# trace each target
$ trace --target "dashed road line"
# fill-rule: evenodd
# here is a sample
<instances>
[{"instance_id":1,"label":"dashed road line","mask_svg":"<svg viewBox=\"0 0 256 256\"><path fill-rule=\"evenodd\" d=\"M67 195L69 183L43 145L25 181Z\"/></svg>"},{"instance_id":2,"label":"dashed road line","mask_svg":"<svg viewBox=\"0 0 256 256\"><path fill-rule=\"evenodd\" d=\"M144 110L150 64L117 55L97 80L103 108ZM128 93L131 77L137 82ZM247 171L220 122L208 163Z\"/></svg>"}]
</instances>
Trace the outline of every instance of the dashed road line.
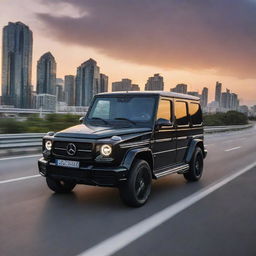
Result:
<instances>
[{"instance_id":1,"label":"dashed road line","mask_svg":"<svg viewBox=\"0 0 256 256\"><path fill-rule=\"evenodd\" d=\"M38 174L38 175L25 176L23 177L16 178L5 180L0 181L0 184L10 183L13 182L25 180L35 178L40 177L42 176Z\"/></svg>"},{"instance_id":2,"label":"dashed road line","mask_svg":"<svg viewBox=\"0 0 256 256\"><path fill-rule=\"evenodd\" d=\"M224 150L227 152L239 149L242 147L240 146L236 147L235 147L228 149Z\"/></svg>"},{"instance_id":3,"label":"dashed road line","mask_svg":"<svg viewBox=\"0 0 256 256\"><path fill-rule=\"evenodd\" d=\"M34 155L28 155L20 156L12 157L4 158L0 158L0 161L10 160L19 159L26 158L39 157L43 155L41 154L36 154Z\"/></svg>"}]
</instances>

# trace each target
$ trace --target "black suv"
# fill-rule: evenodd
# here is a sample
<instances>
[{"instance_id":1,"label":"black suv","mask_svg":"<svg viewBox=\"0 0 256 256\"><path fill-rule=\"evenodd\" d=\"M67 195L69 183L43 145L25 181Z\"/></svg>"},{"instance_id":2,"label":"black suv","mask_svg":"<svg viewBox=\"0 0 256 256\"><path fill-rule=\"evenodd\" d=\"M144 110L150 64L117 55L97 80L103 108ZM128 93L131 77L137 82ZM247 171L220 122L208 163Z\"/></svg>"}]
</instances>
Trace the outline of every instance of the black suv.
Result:
<instances>
[{"instance_id":1,"label":"black suv","mask_svg":"<svg viewBox=\"0 0 256 256\"><path fill-rule=\"evenodd\" d=\"M156 179L172 173L183 174L188 181L196 181L201 178L203 170L203 161L207 153L204 146L202 115L199 98L193 96L168 92L124 92L122 93L105 93L96 95L85 117L80 119L81 124L56 133L50 132L43 138L43 157L38 162L40 174L46 177L46 181L50 189L58 193L69 192L78 184L118 187L123 201L128 205L137 207L143 205L150 196L152 179Z\"/></svg>"}]
</instances>

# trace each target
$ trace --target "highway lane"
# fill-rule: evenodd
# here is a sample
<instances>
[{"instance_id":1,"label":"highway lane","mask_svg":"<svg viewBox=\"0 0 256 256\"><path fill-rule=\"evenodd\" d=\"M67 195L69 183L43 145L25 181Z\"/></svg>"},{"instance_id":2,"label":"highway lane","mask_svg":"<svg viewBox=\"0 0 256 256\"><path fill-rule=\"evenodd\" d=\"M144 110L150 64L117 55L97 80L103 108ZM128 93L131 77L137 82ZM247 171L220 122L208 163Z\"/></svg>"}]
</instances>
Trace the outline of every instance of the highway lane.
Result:
<instances>
[{"instance_id":1,"label":"highway lane","mask_svg":"<svg viewBox=\"0 0 256 256\"><path fill-rule=\"evenodd\" d=\"M144 207L137 209L127 208L120 202L117 189L100 188L85 186L77 186L71 195L53 195L46 186L44 178L37 177L26 180L0 184L0 220L1 224L0 233L0 255L76 255L110 237L169 206L222 178L228 176L247 165L255 161L256 143L256 128L241 131L207 135L206 140L209 153L205 163L205 172L202 180L197 183L187 183L181 175L168 176L154 183L151 199ZM0 181L4 180L37 174L36 163L37 156L18 159L0 161ZM175 224L181 233L185 226L178 220L179 215L171 219L171 225ZM133 247L138 249L138 245L132 244L126 248L128 253ZM164 237L167 231L163 229L160 233ZM159 248L150 248L154 253ZM236 148L230 151L225 150ZM170 243L170 250L173 248ZM208 200L208 196L204 200Z\"/></svg>"}]
</instances>

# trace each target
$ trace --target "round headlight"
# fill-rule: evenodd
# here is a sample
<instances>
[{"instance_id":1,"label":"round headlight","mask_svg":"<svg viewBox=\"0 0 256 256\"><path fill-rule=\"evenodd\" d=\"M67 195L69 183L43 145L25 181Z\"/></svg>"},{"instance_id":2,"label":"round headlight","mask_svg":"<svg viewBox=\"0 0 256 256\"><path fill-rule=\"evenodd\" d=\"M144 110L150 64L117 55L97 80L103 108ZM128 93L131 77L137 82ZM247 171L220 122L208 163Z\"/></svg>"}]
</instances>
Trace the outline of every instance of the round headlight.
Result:
<instances>
[{"instance_id":1,"label":"round headlight","mask_svg":"<svg viewBox=\"0 0 256 256\"><path fill-rule=\"evenodd\" d=\"M112 152L112 147L109 145L102 145L100 151L103 156L110 156L110 155Z\"/></svg>"},{"instance_id":2,"label":"round headlight","mask_svg":"<svg viewBox=\"0 0 256 256\"><path fill-rule=\"evenodd\" d=\"M49 140L45 142L45 147L49 152L52 148L52 142Z\"/></svg>"}]
</instances>

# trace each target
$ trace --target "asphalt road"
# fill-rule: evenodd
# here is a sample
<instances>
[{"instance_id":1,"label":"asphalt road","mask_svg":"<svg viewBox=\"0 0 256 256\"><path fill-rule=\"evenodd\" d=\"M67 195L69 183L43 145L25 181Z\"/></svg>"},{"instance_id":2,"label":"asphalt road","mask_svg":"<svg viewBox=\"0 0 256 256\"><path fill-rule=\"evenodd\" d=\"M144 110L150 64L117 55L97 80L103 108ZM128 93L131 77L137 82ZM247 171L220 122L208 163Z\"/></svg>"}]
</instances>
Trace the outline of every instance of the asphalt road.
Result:
<instances>
[{"instance_id":1,"label":"asphalt road","mask_svg":"<svg viewBox=\"0 0 256 256\"><path fill-rule=\"evenodd\" d=\"M255 216L256 210L256 192L255 188L256 176L256 168L251 167L256 163L256 127L245 130L207 135L205 143L208 151L203 178L198 183L187 183L181 174L171 175L154 182L152 196L146 205L137 209L129 208L123 205L116 189L85 186L80 185L75 188L74 193L67 195L55 195L47 188L44 177L38 176L37 165L36 161L40 155L5 158L0 160L0 254L5 256L14 255L52 255L57 256L87 254L94 251L96 255L106 255L105 245L109 248L109 254L118 255L241 255L256 255L256 248L255 244L256 232ZM168 213L176 207L181 207L180 211L166 218L164 222L157 224L151 220L151 216L159 214L159 218L163 218L165 209L169 208ZM153 222L153 228L140 235L141 229L140 223L146 220ZM244 173L233 179L234 175L245 168ZM197 200L188 201L190 195L196 195ZM211 189L214 184L220 184L218 189ZM200 199L201 191L209 192ZM222 182L230 178L229 182Z\"/></svg>"}]
</instances>

